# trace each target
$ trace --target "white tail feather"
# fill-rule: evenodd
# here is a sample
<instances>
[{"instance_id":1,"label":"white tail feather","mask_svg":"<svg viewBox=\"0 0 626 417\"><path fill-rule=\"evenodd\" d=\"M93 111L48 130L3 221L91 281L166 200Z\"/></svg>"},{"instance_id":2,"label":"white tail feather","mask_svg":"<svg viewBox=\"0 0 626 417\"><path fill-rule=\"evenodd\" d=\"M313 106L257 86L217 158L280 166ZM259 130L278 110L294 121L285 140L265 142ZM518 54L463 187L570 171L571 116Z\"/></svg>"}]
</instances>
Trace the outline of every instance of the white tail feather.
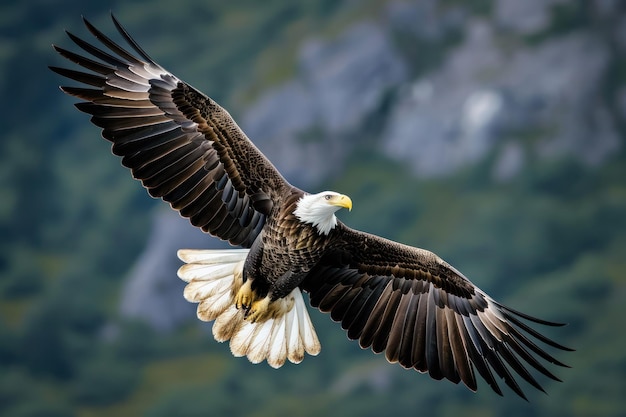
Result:
<instances>
[{"instance_id":1,"label":"white tail feather","mask_svg":"<svg viewBox=\"0 0 626 417\"><path fill-rule=\"evenodd\" d=\"M253 363L259 363L267 358L269 351L272 334L273 325L276 320L267 320L256 325L258 330L254 332L254 336L249 346L247 353L248 359Z\"/></svg>"},{"instance_id":2,"label":"white tail feather","mask_svg":"<svg viewBox=\"0 0 626 417\"><path fill-rule=\"evenodd\" d=\"M273 303L281 303L278 310L282 313L266 320L252 323L244 319L244 310L235 309L235 296L243 284L242 272L244 263L249 251L245 249L231 249L229 250L178 250L178 257L186 263L178 271L178 276L189 284L185 287L184 296L188 301L198 303L197 315L200 320L213 322L213 337L220 342L230 340L231 353L235 356L247 356L251 362L256 363L266 360L271 367L279 368L288 360L294 363L302 362L305 354L316 355L320 352L321 347L300 291L297 287L285 298Z\"/></svg>"},{"instance_id":3,"label":"white tail feather","mask_svg":"<svg viewBox=\"0 0 626 417\"><path fill-rule=\"evenodd\" d=\"M232 338L245 322L243 313L235 308L235 306L231 304L222 314L217 317L213 325L212 332L216 341L223 342L230 340Z\"/></svg>"},{"instance_id":4,"label":"white tail feather","mask_svg":"<svg viewBox=\"0 0 626 417\"><path fill-rule=\"evenodd\" d=\"M304 345L300 336L299 325L299 321L296 314L290 314L286 316L286 333L287 345L292 348L288 350L288 358L291 362L296 363L300 363L303 359L304 355L299 353L304 351Z\"/></svg>"},{"instance_id":5,"label":"white tail feather","mask_svg":"<svg viewBox=\"0 0 626 417\"><path fill-rule=\"evenodd\" d=\"M258 324L244 321L238 327L237 331L232 337L230 345L232 354L236 357L246 356L255 333L258 329Z\"/></svg>"},{"instance_id":6,"label":"white tail feather","mask_svg":"<svg viewBox=\"0 0 626 417\"><path fill-rule=\"evenodd\" d=\"M245 259L249 251L248 249L229 249L207 250L200 250L182 249L177 252L179 259L188 264L197 263L206 265L209 264L218 264L232 262L237 262Z\"/></svg>"},{"instance_id":7,"label":"white tail feather","mask_svg":"<svg viewBox=\"0 0 626 417\"><path fill-rule=\"evenodd\" d=\"M286 331L286 319L287 315L285 315L276 320L275 329L272 334L270 344L271 344L267 359L268 364L274 368L277 368L283 365L287 357L287 343L288 339Z\"/></svg>"}]
</instances>

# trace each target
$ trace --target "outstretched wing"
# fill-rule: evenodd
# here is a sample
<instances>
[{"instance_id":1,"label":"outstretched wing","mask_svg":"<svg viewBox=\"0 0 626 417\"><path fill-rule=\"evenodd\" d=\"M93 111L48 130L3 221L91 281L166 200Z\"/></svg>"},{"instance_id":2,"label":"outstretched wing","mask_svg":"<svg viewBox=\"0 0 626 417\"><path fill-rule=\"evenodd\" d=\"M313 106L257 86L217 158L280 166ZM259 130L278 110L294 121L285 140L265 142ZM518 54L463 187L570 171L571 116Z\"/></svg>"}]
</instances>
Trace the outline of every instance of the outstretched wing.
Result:
<instances>
[{"instance_id":1,"label":"outstretched wing","mask_svg":"<svg viewBox=\"0 0 626 417\"><path fill-rule=\"evenodd\" d=\"M106 49L102 50L68 32L69 37L88 54L82 55L54 46L61 55L89 71L85 72L65 68L51 67L56 73L83 84L78 87L61 87L63 91L85 101L77 104L78 109L92 115L92 122L103 129L102 136L112 142L112 152L122 157L122 164L131 169L133 176L140 181L153 197L159 197L168 202L195 226L234 245L249 247L262 228L273 203L288 184L274 167L246 136L229 114L213 100L156 64L137 44L113 16L114 25L135 53L127 52L84 19L85 24L91 33Z\"/></svg>"},{"instance_id":2,"label":"outstretched wing","mask_svg":"<svg viewBox=\"0 0 626 417\"><path fill-rule=\"evenodd\" d=\"M345 329L350 339L358 339L362 348L371 348L376 353L384 352L389 362L398 362L401 366L428 373L435 379L445 378L456 383L463 381L472 391L477 389L475 368L497 394L503 395L492 372L501 378L521 397L526 398L512 374L516 373L539 390L544 390L528 370L533 368L551 379L558 380L538 359L566 367L534 342L538 341L558 349L569 350L549 339L527 325L524 321L551 326L560 325L532 317L509 308L493 300L455 269L430 251L411 247L350 229L340 223L337 230L333 251L316 267L312 270L302 284L302 288L310 293L310 301L313 306L327 313Z\"/></svg>"}]
</instances>

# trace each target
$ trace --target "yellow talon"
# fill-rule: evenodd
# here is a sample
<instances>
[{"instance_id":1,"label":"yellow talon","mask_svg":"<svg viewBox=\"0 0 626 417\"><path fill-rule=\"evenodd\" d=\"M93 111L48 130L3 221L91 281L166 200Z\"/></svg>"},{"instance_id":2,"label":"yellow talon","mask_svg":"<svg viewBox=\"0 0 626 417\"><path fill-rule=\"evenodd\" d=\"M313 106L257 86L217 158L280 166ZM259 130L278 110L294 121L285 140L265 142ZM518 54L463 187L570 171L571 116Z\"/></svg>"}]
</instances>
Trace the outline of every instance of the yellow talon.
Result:
<instances>
[{"instance_id":1,"label":"yellow talon","mask_svg":"<svg viewBox=\"0 0 626 417\"><path fill-rule=\"evenodd\" d=\"M251 286L251 280L247 280L240 288L237 293L235 297L235 304L237 309L244 309L248 310L252 304L254 299L254 293Z\"/></svg>"},{"instance_id":2,"label":"yellow talon","mask_svg":"<svg viewBox=\"0 0 626 417\"><path fill-rule=\"evenodd\" d=\"M254 323L258 321L262 322L269 318L274 313L269 309L270 303L270 298L271 297L267 296L262 299L256 301L252 303L249 309L246 313L246 320Z\"/></svg>"}]
</instances>

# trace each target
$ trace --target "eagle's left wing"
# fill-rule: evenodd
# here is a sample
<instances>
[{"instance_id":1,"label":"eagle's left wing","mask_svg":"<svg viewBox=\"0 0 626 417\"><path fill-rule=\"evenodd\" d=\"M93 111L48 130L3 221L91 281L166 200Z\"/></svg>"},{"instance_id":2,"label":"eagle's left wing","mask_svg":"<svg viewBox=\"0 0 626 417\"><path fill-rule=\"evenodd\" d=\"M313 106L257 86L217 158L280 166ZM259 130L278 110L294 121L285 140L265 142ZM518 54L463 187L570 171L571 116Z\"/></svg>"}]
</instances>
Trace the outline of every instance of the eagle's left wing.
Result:
<instances>
[{"instance_id":1,"label":"eagle's left wing","mask_svg":"<svg viewBox=\"0 0 626 417\"><path fill-rule=\"evenodd\" d=\"M376 353L384 352L389 362L398 362L401 366L428 373L435 379L445 378L456 383L461 381L472 390L477 390L474 368L496 393L503 395L492 372L503 379L512 390L522 397L526 397L512 374L516 373L539 390L544 390L528 369L533 368L551 379L558 380L537 358L562 366L566 366L536 344L533 339L558 349L570 350L554 342L527 325L524 321L551 326L559 324L538 319L514 310L493 300L459 272L432 252L400 244L380 237L350 229L340 223L337 232L332 253L310 272L300 287L309 292L311 305L330 314L333 320L341 323L350 339L358 339L361 348L370 348Z\"/></svg>"}]
</instances>

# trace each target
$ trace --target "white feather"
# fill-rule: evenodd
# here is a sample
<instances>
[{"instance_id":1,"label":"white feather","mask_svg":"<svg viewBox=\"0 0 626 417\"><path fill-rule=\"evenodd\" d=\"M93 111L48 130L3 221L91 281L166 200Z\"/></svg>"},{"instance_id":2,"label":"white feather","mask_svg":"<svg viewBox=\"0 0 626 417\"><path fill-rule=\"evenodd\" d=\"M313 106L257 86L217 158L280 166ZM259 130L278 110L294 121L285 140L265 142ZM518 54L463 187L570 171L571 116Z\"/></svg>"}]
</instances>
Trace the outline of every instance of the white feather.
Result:
<instances>
[{"instance_id":1,"label":"white feather","mask_svg":"<svg viewBox=\"0 0 626 417\"><path fill-rule=\"evenodd\" d=\"M326 203L325 196L330 195L336 196L340 194L333 192L327 191L320 193L311 195L309 194L305 195L298 201L296 209L293 214L302 222L311 224L317 229L319 233L326 235L337 226L337 219L334 213L341 207L331 205Z\"/></svg>"},{"instance_id":2,"label":"white feather","mask_svg":"<svg viewBox=\"0 0 626 417\"><path fill-rule=\"evenodd\" d=\"M218 316L215 320L212 330L213 335L216 341L223 342L230 340L235 333L245 324L243 311L236 309L234 305L231 305Z\"/></svg>"},{"instance_id":3,"label":"white feather","mask_svg":"<svg viewBox=\"0 0 626 417\"><path fill-rule=\"evenodd\" d=\"M271 337L270 348L267 360L269 365L274 368L279 368L284 364L287 357L287 348L286 319L289 313L277 319L274 325Z\"/></svg>"},{"instance_id":4,"label":"white feather","mask_svg":"<svg viewBox=\"0 0 626 417\"><path fill-rule=\"evenodd\" d=\"M304 345L300 333L300 328L299 324L300 322L297 316L297 308L294 304L294 308L289 312L286 319L287 323L286 330L287 328L287 353L289 361L293 363L300 363L304 357Z\"/></svg>"},{"instance_id":5,"label":"white feather","mask_svg":"<svg viewBox=\"0 0 626 417\"><path fill-rule=\"evenodd\" d=\"M303 340L304 348L309 355L317 355L321 351L321 347L302 296L300 290L292 292L295 299L295 305L298 311L298 318L302 340Z\"/></svg>"},{"instance_id":6,"label":"white feather","mask_svg":"<svg viewBox=\"0 0 626 417\"><path fill-rule=\"evenodd\" d=\"M238 262L239 261L245 259L249 251L248 249L224 249L204 250L180 249L177 253L178 258L187 264L192 263L213 264Z\"/></svg>"},{"instance_id":7,"label":"white feather","mask_svg":"<svg viewBox=\"0 0 626 417\"><path fill-rule=\"evenodd\" d=\"M235 307L235 295L243 284L242 277L243 265L249 250L234 249L232 250L178 250L178 257L186 263L179 270L177 275L188 283L183 294L187 300L198 303L197 314L199 319L206 321L214 321L212 332L215 339L220 342L230 341L230 348L233 356L246 356L251 362L256 363L266 360L271 367L279 368L288 360L294 364L302 361L306 353L317 355L320 350L320 344L310 318L300 290L296 288L286 298L272 302L276 312L275 317L253 323L245 320L245 312Z\"/></svg>"},{"instance_id":8,"label":"white feather","mask_svg":"<svg viewBox=\"0 0 626 417\"><path fill-rule=\"evenodd\" d=\"M269 353L272 331L275 320L271 319L258 324L258 330L255 334L249 347L247 354L248 359L253 363L259 363L266 359Z\"/></svg>"},{"instance_id":9,"label":"white feather","mask_svg":"<svg viewBox=\"0 0 626 417\"><path fill-rule=\"evenodd\" d=\"M179 277L185 281L188 282L196 280L210 281L226 277L233 274L233 266L236 265L236 261L223 264L203 264L197 263L184 265L179 268L178 273Z\"/></svg>"},{"instance_id":10,"label":"white feather","mask_svg":"<svg viewBox=\"0 0 626 417\"><path fill-rule=\"evenodd\" d=\"M233 355L237 357L246 356L248 352L249 347L256 331L258 331L258 324L245 321L242 324L233 335L230 341L230 348Z\"/></svg>"},{"instance_id":11,"label":"white feather","mask_svg":"<svg viewBox=\"0 0 626 417\"><path fill-rule=\"evenodd\" d=\"M234 278L232 275L225 277L228 279L223 279L212 281L206 281L196 280L192 281L185 287L183 295L187 301L194 302L198 302L215 297L219 297L224 291L231 291Z\"/></svg>"},{"instance_id":12,"label":"white feather","mask_svg":"<svg viewBox=\"0 0 626 417\"><path fill-rule=\"evenodd\" d=\"M202 300L199 304L197 310L197 315L200 320L205 321L212 321L216 319L232 306L235 311L239 311L234 307L232 294L230 289L225 289L222 293L216 294L209 299Z\"/></svg>"}]
</instances>

